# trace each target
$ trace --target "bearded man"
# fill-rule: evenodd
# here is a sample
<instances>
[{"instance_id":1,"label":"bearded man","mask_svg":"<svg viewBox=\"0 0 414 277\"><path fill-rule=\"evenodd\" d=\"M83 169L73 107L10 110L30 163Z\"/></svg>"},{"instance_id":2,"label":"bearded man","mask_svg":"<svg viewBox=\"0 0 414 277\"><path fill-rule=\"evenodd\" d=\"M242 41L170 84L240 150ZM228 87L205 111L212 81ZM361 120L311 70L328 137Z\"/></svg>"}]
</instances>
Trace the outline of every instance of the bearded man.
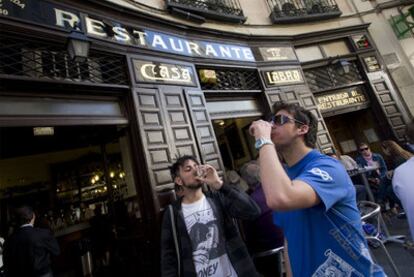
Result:
<instances>
[{"instance_id":1,"label":"bearded man","mask_svg":"<svg viewBox=\"0 0 414 277\"><path fill-rule=\"evenodd\" d=\"M218 277L227 276L258 276L256 270L245 245L240 236L233 219L252 220L260 215L260 209L249 196L233 187L223 183L214 167L210 165L200 165L196 158L192 156L181 156L170 168L171 176L175 184L182 187L182 196L165 210L162 224L161 241L161 270L162 276L214 276ZM203 192L202 187L205 182L211 189L207 192Z\"/></svg>"}]
</instances>

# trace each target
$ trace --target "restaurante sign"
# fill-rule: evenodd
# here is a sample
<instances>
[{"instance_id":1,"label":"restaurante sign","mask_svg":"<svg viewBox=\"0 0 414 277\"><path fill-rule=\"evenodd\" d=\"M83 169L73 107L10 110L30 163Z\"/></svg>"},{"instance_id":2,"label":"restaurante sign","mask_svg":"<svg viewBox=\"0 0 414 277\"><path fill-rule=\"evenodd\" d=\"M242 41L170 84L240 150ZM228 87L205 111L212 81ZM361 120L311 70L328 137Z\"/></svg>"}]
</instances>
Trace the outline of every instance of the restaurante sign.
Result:
<instances>
[{"instance_id":1,"label":"restaurante sign","mask_svg":"<svg viewBox=\"0 0 414 277\"><path fill-rule=\"evenodd\" d=\"M251 48L247 46L190 39L147 29L128 26L114 21L100 19L94 16L82 14L78 11L48 2L39 0L26 0L24 5L16 5L24 1L0 0L1 16L17 18L42 24L71 30L76 28L80 29L89 36L112 41L117 43L169 53L186 56L239 61L255 61ZM85 26L82 26L82 22L85 22Z\"/></svg>"},{"instance_id":2,"label":"restaurante sign","mask_svg":"<svg viewBox=\"0 0 414 277\"><path fill-rule=\"evenodd\" d=\"M365 103L368 101L366 97L360 88L353 88L348 91L343 91L322 95L315 97L317 101L318 108L323 112L347 106Z\"/></svg>"}]
</instances>

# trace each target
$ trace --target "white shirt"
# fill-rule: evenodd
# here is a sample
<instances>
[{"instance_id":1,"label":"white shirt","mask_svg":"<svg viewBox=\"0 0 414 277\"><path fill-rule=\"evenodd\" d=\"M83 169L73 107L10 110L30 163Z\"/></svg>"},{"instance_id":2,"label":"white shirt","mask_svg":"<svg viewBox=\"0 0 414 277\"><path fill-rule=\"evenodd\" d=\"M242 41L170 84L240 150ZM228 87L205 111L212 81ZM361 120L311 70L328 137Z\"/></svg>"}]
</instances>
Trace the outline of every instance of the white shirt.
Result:
<instances>
[{"instance_id":1,"label":"white shirt","mask_svg":"<svg viewBox=\"0 0 414 277\"><path fill-rule=\"evenodd\" d=\"M411 236L414 238L414 185L414 156L407 161L395 169L392 181L394 191L400 200L406 213L410 228Z\"/></svg>"},{"instance_id":2,"label":"white shirt","mask_svg":"<svg viewBox=\"0 0 414 277\"><path fill-rule=\"evenodd\" d=\"M204 195L203 195L201 199L191 204L186 204L182 203L182 209L188 234L189 234L191 240L193 252L193 260L197 275L198 276L221 277L233 277L237 275L227 255L222 228L218 224L217 219L211 206Z\"/></svg>"}]
</instances>

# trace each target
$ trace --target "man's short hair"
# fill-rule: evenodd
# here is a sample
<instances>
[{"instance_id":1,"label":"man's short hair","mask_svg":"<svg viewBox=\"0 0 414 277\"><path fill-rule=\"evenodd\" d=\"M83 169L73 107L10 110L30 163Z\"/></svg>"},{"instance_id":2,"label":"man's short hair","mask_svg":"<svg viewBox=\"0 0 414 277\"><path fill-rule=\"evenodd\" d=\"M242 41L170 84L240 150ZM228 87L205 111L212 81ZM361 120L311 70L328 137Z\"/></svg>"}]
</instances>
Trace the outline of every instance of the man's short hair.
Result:
<instances>
[{"instance_id":1,"label":"man's short hair","mask_svg":"<svg viewBox=\"0 0 414 277\"><path fill-rule=\"evenodd\" d=\"M33 218L34 214L34 212L32 208L28 206L20 206L22 207L18 207L15 212L16 212L16 219L19 226L30 223L30 222Z\"/></svg>"},{"instance_id":2,"label":"man's short hair","mask_svg":"<svg viewBox=\"0 0 414 277\"><path fill-rule=\"evenodd\" d=\"M414 118L407 126L406 133L408 138L411 143L414 143Z\"/></svg>"},{"instance_id":3,"label":"man's short hair","mask_svg":"<svg viewBox=\"0 0 414 277\"><path fill-rule=\"evenodd\" d=\"M300 106L296 104L291 104L283 101L279 101L281 102L276 102L273 106L273 110L275 114L280 110L284 110L291 114L296 120L301 122L308 126L310 130L304 135L304 139L305 145L309 147L314 148L316 143L317 133L318 122L316 118L311 111L307 110ZM300 126L300 123L295 123Z\"/></svg>"},{"instance_id":4,"label":"man's short hair","mask_svg":"<svg viewBox=\"0 0 414 277\"><path fill-rule=\"evenodd\" d=\"M184 155L182 156L177 158L175 162L169 167L172 180L174 181L175 179L179 174L180 167L185 166L183 165L187 162L185 161L191 160L195 162L198 166L199 163L196 157L195 157L191 155Z\"/></svg>"}]
</instances>

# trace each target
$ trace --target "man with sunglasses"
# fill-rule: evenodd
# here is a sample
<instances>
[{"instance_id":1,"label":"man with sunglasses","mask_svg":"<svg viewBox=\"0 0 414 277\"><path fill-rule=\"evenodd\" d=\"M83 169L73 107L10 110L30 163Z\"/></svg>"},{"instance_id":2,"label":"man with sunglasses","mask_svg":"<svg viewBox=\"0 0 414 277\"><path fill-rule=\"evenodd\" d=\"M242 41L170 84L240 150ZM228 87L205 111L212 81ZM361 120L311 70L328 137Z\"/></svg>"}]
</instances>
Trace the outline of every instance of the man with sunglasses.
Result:
<instances>
[{"instance_id":1,"label":"man with sunglasses","mask_svg":"<svg viewBox=\"0 0 414 277\"><path fill-rule=\"evenodd\" d=\"M268 122L261 120L253 122L250 128L250 133L256 138L256 146L260 154L260 175L267 205L274 210L274 222L283 228L286 239L286 247L293 276L384 276L382 268L373 263L363 234L359 212L356 205L355 190L345 169L338 160L333 159L314 149L316 141L317 129L317 120L312 113L299 106L279 102L273 107L275 113ZM280 158L287 164L282 165Z\"/></svg>"},{"instance_id":2,"label":"man with sunglasses","mask_svg":"<svg viewBox=\"0 0 414 277\"><path fill-rule=\"evenodd\" d=\"M356 157L356 161L360 167L368 167L366 166L376 167L377 169L371 172L372 173L368 176L370 181L371 182L376 185L379 186L381 182L385 179L387 171L387 167L385 162L381 154L376 153L372 153L367 143L359 143L359 153L361 154Z\"/></svg>"}]
</instances>

